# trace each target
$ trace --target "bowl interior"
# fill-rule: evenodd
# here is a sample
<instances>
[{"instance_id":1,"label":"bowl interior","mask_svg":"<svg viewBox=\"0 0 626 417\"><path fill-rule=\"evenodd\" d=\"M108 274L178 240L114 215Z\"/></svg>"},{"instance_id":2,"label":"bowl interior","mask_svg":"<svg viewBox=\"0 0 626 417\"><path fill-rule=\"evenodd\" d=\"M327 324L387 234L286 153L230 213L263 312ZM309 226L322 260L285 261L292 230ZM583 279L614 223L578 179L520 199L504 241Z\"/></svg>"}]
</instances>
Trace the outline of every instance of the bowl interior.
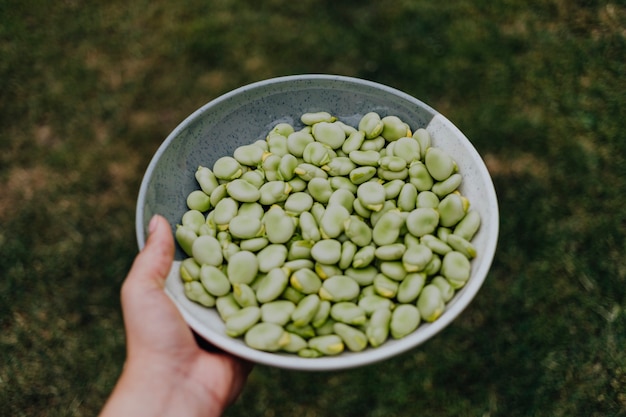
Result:
<instances>
[{"instance_id":1,"label":"bowl interior","mask_svg":"<svg viewBox=\"0 0 626 417\"><path fill-rule=\"evenodd\" d=\"M170 134L159 148L150 163L143 179L139 193L136 217L136 231L139 248L144 248L148 223L153 214L160 214L167 218L173 231L186 210L186 196L198 187L193 174L199 165L211 167L217 158L232 154L236 147L262 139L273 126L280 122L289 122L296 127L301 126L299 116L305 112L327 111L348 124L355 125L364 114L374 110L382 116L396 115L409 124L413 130L422 127L430 132L434 145L443 149L455 159L464 178L460 190L482 217L482 226L472 242L478 249L478 255L472 262L472 275L468 282L447 305L445 313L433 323L421 325L414 333L400 340L390 340L378 348L357 353L345 352L338 356L309 359L287 354L261 352L247 347L242 341L226 335L223 323L215 311L193 303L185 297L178 271L180 261L187 257L177 248L174 264L166 283L166 289L191 327L200 335L224 350L258 363L290 369L313 370L333 370L364 365L385 359L410 349L422 343L447 326L471 302L485 279L495 253L499 224L497 200L492 181L482 159L466 137L446 118L424 103L398 90L372 82L348 77L320 75L306 75L275 78L245 86L217 98L196 111L185 120Z\"/></svg>"}]
</instances>

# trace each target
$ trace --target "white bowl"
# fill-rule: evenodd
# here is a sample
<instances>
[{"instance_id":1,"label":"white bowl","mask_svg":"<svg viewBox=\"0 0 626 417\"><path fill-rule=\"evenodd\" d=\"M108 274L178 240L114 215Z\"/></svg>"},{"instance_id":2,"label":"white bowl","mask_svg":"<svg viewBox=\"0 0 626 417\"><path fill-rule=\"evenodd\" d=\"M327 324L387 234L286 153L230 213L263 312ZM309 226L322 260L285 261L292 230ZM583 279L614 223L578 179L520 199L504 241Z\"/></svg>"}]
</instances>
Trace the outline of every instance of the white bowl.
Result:
<instances>
[{"instance_id":1,"label":"white bowl","mask_svg":"<svg viewBox=\"0 0 626 417\"><path fill-rule=\"evenodd\" d=\"M218 157L232 154L236 147L263 138L277 122L289 122L297 126L301 113L327 111L351 125L356 125L361 116L373 110L381 115L396 115L409 124L413 130L422 127L430 132L434 146L442 148L456 160L464 181L459 191L469 199L473 209L480 213L482 224L472 242L479 253L472 261L472 272L469 281L447 304L445 311L435 322L420 325L413 333L399 340L390 339L381 346L356 353L347 351L337 356L317 358L302 358L294 354L262 352L248 347L240 340L225 335L225 326L215 310L206 308L190 301L185 297L179 274L179 263L186 257L179 248L165 288L191 328L208 341L223 350L256 363L288 369L322 371L343 369L365 365L384 360L417 347L444 329L463 311L477 294L486 277L495 253L498 237L499 219L497 198L490 175L481 157L464 134L442 115L416 98L390 87L361 79L330 75L299 75L270 79L245 86L216 98L193 113L171 132L159 148L149 164L140 188L136 212L136 232L139 248L144 248L148 223L153 214L160 214L168 218L173 232L186 209L186 196L198 187L193 174L199 165L211 166Z\"/></svg>"}]
</instances>

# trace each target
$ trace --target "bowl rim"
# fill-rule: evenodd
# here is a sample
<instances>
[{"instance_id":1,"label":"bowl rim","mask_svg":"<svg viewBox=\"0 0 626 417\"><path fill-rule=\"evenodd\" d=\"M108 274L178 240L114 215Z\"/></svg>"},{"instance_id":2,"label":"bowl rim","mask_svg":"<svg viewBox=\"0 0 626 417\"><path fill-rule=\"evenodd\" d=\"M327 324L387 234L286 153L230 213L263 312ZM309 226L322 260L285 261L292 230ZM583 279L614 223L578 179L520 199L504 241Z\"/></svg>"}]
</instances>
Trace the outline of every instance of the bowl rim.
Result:
<instances>
[{"instance_id":1,"label":"bowl rim","mask_svg":"<svg viewBox=\"0 0 626 417\"><path fill-rule=\"evenodd\" d=\"M415 348L428 340L451 324L473 300L485 281L495 255L499 232L499 214L497 197L493 181L482 158L469 139L450 121L438 111L415 97L393 87L364 79L340 75L320 74L302 74L270 78L238 87L211 100L193 112L174 128L158 148L148 165L141 183L137 200L135 226L136 236L139 251L145 247L146 237L146 220L144 216L144 205L152 173L172 141L200 116L216 106L242 93L276 84L290 83L294 81L319 80L358 84L389 93L423 108L446 123L446 127L462 140L464 147L485 182L486 194L493 197L489 199L488 204L493 217L481 220L488 223L494 237L487 240L487 244L482 251L483 260L473 274L472 279L463 287L463 291L453 304L447 304L444 314L434 322L421 324L419 333L415 332L401 339L395 340L393 345L386 344L378 348L356 353L346 351L346 354L316 358L303 358L293 354L263 352L248 347L223 334L215 341L203 329L202 323L180 305L177 299L181 294L175 294L166 287L166 292L173 301L190 327L217 347L234 355L256 363L286 369L312 371L328 371L345 369L368 365L385 360ZM174 261L170 273L178 276L179 261Z\"/></svg>"}]
</instances>

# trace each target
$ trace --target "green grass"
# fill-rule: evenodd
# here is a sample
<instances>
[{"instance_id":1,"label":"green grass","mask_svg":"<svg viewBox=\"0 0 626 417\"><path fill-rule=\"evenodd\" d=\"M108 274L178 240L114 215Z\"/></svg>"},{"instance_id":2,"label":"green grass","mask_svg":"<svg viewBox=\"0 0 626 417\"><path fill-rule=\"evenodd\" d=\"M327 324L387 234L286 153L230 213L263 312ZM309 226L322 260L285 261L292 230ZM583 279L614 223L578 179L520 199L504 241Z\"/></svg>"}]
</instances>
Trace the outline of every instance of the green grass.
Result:
<instances>
[{"instance_id":1,"label":"green grass","mask_svg":"<svg viewBox=\"0 0 626 417\"><path fill-rule=\"evenodd\" d=\"M119 374L125 354L119 302L119 287L135 254L134 205L142 175L154 151L169 132L192 111L226 91L254 81L280 75L320 72L355 76L385 83L418 97L446 115L473 141L492 173L500 203L501 235L493 267L481 292L465 313L441 334L419 348L377 365L335 373L303 373L257 366L240 400L226 413L230 416L626 416L626 141L624 135L626 115L626 6L620 1L421 1L363 2L252 0L99 2L92 3L0 0L0 355L0 410L10 416L84 416L97 414Z\"/></svg>"}]
</instances>

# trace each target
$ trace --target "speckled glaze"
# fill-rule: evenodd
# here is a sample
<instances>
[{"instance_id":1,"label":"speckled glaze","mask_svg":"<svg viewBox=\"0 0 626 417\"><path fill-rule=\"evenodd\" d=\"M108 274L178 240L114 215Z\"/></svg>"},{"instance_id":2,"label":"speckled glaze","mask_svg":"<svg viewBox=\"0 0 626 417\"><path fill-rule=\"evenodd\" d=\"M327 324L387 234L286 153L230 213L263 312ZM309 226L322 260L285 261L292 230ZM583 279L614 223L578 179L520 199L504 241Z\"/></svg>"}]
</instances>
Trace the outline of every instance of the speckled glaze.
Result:
<instances>
[{"instance_id":1,"label":"speckled glaze","mask_svg":"<svg viewBox=\"0 0 626 417\"><path fill-rule=\"evenodd\" d=\"M302 358L292 355L261 352L247 347L243 342L225 335L224 325L216 312L191 302L184 296L178 271L179 263L184 257L183 251L177 250L175 261L166 284L166 290L177 305L190 326L199 334L220 348L255 362L289 369L312 370L332 370L360 366L386 359L415 347L432 337L453 321L472 300L484 282L494 256L498 237L499 220L497 200L493 184L484 162L469 140L447 119L432 108L414 97L387 86L360 79L331 75L299 75L270 79L239 88L206 104L183 121L164 141L150 162L142 182L138 198L136 214L136 232L139 249L144 247L149 220L153 214L160 214L168 219L173 231L186 210L186 196L198 187L193 174L199 165L211 167L218 157L232 154L236 147L263 138L274 125L280 122L288 122L301 127L299 117L306 112L327 111L346 123L356 126L361 116L371 111L378 112L381 116L396 115L409 124L413 130L422 127L430 132L434 145L443 149L455 159L464 178L461 190L481 216L482 224L473 241L480 254L472 261L472 276L464 288L449 302L443 315L435 323L421 325L416 332L400 340L390 340L380 347L357 353L346 352L337 357Z\"/></svg>"}]
</instances>

